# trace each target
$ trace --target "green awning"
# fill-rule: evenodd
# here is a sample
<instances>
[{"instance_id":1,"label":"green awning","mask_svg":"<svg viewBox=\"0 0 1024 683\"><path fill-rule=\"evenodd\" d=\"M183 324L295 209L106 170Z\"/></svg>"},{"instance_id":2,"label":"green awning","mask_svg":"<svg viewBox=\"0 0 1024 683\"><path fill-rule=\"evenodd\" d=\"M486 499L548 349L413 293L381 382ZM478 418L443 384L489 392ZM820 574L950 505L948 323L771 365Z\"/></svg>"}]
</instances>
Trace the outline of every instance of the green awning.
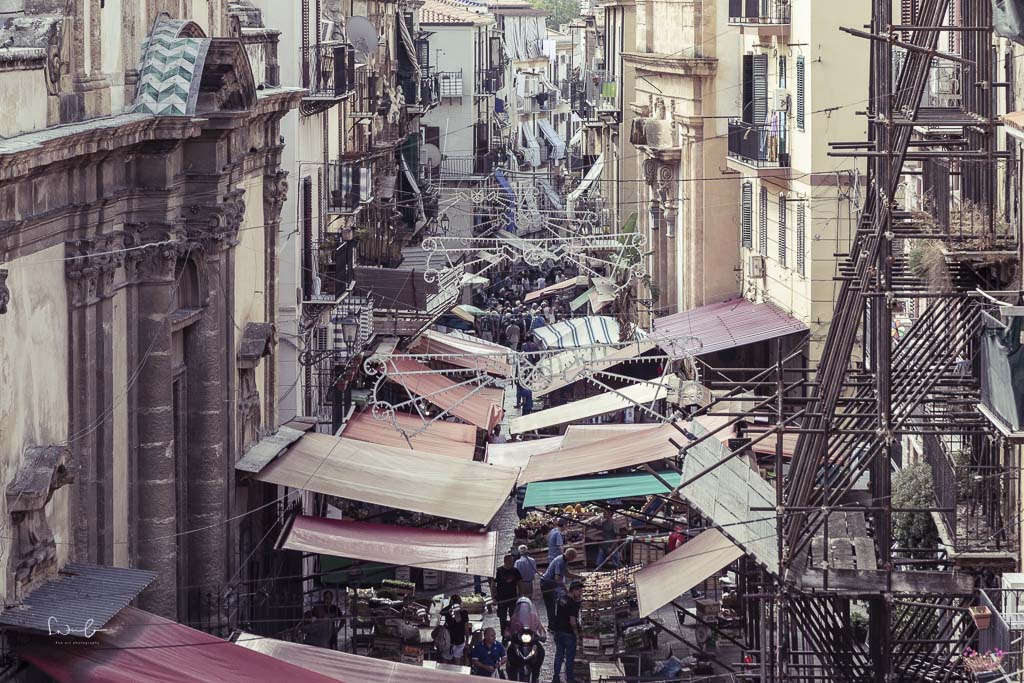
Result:
<instances>
[{"instance_id":1,"label":"green awning","mask_svg":"<svg viewBox=\"0 0 1024 683\"><path fill-rule=\"evenodd\" d=\"M629 474L600 476L530 483L527 487L524 504L526 508L610 500L620 498L641 497L653 494L665 494L670 493L661 482L649 473L631 473ZM674 472L662 472L658 474L672 486L678 486L681 480L681 474Z\"/></svg>"},{"instance_id":2,"label":"green awning","mask_svg":"<svg viewBox=\"0 0 1024 683\"><path fill-rule=\"evenodd\" d=\"M593 288L586 291L574 299L570 304L571 310L575 312L589 301L589 295Z\"/></svg>"}]
</instances>

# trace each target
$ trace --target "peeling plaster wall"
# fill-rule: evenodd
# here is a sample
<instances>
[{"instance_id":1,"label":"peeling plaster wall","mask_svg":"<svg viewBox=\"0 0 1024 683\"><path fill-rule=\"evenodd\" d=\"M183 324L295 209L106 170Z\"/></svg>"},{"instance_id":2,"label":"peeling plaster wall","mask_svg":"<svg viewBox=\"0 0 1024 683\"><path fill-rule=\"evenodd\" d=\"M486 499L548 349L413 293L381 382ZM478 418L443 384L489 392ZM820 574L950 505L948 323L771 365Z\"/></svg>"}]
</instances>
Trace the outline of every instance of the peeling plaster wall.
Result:
<instances>
[{"instance_id":1,"label":"peeling plaster wall","mask_svg":"<svg viewBox=\"0 0 1024 683\"><path fill-rule=\"evenodd\" d=\"M68 438L67 427L69 420L67 377L68 367L68 313L64 271L64 245L60 244L7 263L9 271L8 284L12 298L7 314L0 317L0 486L0 537L9 538L12 533L4 492L16 473L27 446L64 442ZM69 523L68 497L71 487L66 485L56 493L45 510L57 544L58 563L68 560L71 538ZM2 542L0 548L0 594L6 596L11 544Z\"/></svg>"}]
</instances>

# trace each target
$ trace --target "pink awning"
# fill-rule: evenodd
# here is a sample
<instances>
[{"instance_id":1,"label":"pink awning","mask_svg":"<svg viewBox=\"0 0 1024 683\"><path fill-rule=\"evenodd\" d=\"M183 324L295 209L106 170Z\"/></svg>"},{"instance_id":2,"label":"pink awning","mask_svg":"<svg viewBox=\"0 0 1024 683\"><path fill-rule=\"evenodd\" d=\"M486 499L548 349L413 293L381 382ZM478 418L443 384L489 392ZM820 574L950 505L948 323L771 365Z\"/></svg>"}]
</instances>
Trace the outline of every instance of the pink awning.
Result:
<instances>
[{"instance_id":1,"label":"pink awning","mask_svg":"<svg viewBox=\"0 0 1024 683\"><path fill-rule=\"evenodd\" d=\"M460 385L464 378L457 381L411 358L402 356L392 356L387 362L387 376L390 381L403 387L412 395L421 397L440 408L476 427L489 431L502 420L503 412L500 403L493 400L500 394L500 390L482 389L472 385Z\"/></svg>"},{"instance_id":2,"label":"pink awning","mask_svg":"<svg viewBox=\"0 0 1024 683\"><path fill-rule=\"evenodd\" d=\"M693 355L698 356L783 336L794 333L807 331L807 325L789 315L771 303L754 303L742 298L737 298L655 319L651 338L669 354L678 357Z\"/></svg>"},{"instance_id":3,"label":"pink awning","mask_svg":"<svg viewBox=\"0 0 1024 683\"><path fill-rule=\"evenodd\" d=\"M467 683L473 680L465 674L429 669L424 667L387 661L343 652L240 633L236 641L238 645L313 672L327 676L332 680L347 683ZM304 682L311 679L299 678L294 680Z\"/></svg>"},{"instance_id":4,"label":"pink awning","mask_svg":"<svg viewBox=\"0 0 1024 683\"><path fill-rule=\"evenodd\" d=\"M39 637L17 647L17 655L60 683L82 683L88 681L101 681L105 683L191 683L259 681L301 681L305 683L353 683L347 678L329 677L238 645L138 609L126 608L88 641L68 643L69 638Z\"/></svg>"},{"instance_id":5,"label":"pink awning","mask_svg":"<svg viewBox=\"0 0 1024 683\"><path fill-rule=\"evenodd\" d=\"M491 374L507 377L511 374L511 367L508 361L509 349L495 344L430 330L426 330L409 349L415 353L448 356L437 359L443 362L468 369L476 369Z\"/></svg>"},{"instance_id":6,"label":"pink awning","mask_svg":"<svg viewBox=\"0 0 1024 683\"><path fill-rule=\"evenodd\" d=\"M437 420L431 423L427 429L411 437L412 450L428 452L472 460L475 454L477 430L474 426ZM383 420L377 420L367 411L352 416L340 434L343 438L406 449L409 449L409 444L392 422L390 416ZM398 426L408 434L423 428L424 422L419 416L396 412L393 417Z\"/></svg>"},{"instance_id":7,"label":"pink awning","mask_svg":"<svg viewBox=\"0 0 1024 683\"><path fill-rule=\"evenodd\" d=\"M450 572L494 577L496 564L496 532L465 532L390 525L298 515L286 529L280 547L307 553L316 553L403 566L411 566Z\"/></svg>"}]
</instances>

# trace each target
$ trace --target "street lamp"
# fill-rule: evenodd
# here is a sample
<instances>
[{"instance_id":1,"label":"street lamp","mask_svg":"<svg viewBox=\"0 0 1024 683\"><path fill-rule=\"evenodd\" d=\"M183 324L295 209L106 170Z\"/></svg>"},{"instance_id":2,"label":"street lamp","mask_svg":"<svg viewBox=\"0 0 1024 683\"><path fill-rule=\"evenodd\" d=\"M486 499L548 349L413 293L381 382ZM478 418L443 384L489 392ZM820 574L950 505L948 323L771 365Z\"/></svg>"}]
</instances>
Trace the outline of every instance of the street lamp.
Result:
<instances>
[{"instance_id":1,"label":"street lamp","mask_svg":"<svg viewBox=\"0 0 1024 683\"><path fill-rule=\"evenodd\" d=\"M342 337L347 352L351 353L359 337L360 325L359 319L354 315L349 314L340 319L338 323L341 327Z\"/></svg>"}]
</instances>

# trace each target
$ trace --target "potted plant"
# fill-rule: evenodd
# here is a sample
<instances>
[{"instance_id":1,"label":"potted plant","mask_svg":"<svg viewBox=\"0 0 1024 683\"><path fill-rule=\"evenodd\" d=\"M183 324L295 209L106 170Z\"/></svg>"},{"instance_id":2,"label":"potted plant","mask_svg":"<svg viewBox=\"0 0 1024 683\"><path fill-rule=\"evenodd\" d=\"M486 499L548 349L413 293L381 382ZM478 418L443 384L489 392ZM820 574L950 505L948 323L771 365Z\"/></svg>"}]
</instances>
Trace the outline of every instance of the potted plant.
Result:
<instances>
[{"instance_id":1,"label":"potted plant","mask_svg":"<svg viewBox=\"0 0 1024 683\"><path fill-rule=\"evenodd\" d=\"M966 668L971 672L976 674L993 672L998 671L1005 653L1000 649L986 651L985 653L978 652L970 648L966 648L962 655L962 660Z\"/></svg>"},{"instance_id":2,"label":"potted plant","mask_svg":"<svg viewBox=\"0 0 1024 683\"><path fill-rule=\"evenodd\" d=\"M979 630L987 630L989 627L992 615L990 609L986 606L974 606L969 608L972 619Z\"/></svg>"}]
</instances>

